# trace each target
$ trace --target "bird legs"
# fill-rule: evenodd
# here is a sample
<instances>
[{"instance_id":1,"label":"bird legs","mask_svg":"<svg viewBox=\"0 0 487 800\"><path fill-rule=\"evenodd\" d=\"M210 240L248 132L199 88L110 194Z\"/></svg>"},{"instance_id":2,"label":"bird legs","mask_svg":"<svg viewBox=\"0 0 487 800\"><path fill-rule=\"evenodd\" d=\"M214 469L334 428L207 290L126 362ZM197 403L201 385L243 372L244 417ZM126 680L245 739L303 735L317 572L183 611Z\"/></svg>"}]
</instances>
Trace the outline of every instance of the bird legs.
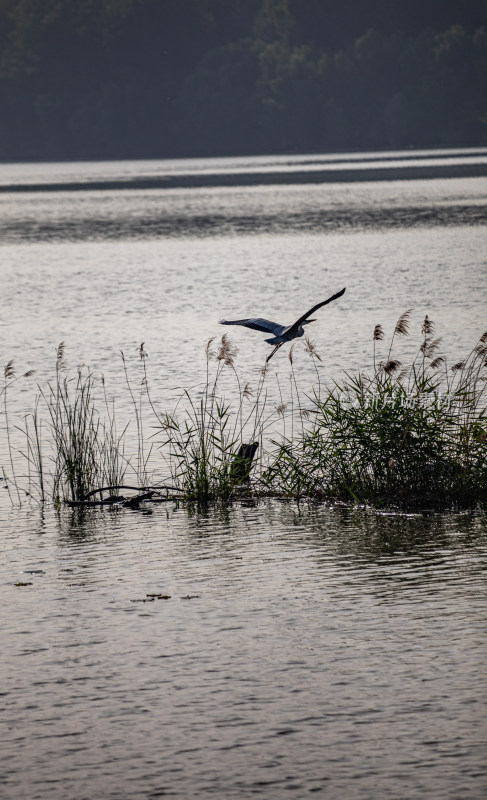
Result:
<instances>
[{"instance_id":1,"label":"bird legs","mask_svg":"<svg viewBox=\"0 0 487 800\"><path fill-rule=\"evenodd\" d=\"M277 344L270 354L266 359L266 365L268 362L277 351L285 342L283 341Z\"/></svg>"}]
</instances>

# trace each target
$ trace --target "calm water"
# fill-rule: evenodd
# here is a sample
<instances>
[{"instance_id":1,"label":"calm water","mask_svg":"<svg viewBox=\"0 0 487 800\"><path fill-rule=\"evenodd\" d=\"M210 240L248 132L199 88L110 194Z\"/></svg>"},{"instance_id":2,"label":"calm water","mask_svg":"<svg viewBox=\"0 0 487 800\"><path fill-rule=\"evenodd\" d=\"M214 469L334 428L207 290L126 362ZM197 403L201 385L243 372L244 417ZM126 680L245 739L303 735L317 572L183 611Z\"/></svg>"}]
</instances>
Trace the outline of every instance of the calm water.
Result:
<instances>
[{"instance_id":1,"label":"calm water","mask_svg":"<svg viewBox=\"0 0 487 800\"><path fill-rule=\"evenodd\" d=\"M170 504L145 509L74 512L34 506L10 507L7 491L0 487L2 635L0 655L0 797L75 800L172 797L182 798L305 797L482 799L487 793L486 589L487 521L482 513L401 515L271 502L197 514ZM36 383L52 377L56 346L64 339L71 368L84 361L103 374L123 416L128 406L118 351L123 350L138 381L137 345L146 342L152 392L161 409L172 406L178 388L204 381L204 343L222 332L217 319L258 315L289 322L317 301L347 285L346 296L322 312L311 333L322 358L322 381L371 363L371 332L378 321L390 332L399 313L411 307L415 338L425 313L435 320L449 358L459 360L486 328L487 200L486 151L450 152L172 162L0 166L0 264L3 302L0 323L0 350L4 365L13 357L18 372L37 368L36 378L17 382L12 408L30 410ZM235 329L241 380L254 383L268 351L262 334ZM331 169L351 172L360 164L374 173L370 181L328 180ZM312 366L299 343L294 363L304 388L314 381ZM273 363L284 392L290 367L283 348ZM415 176L422 163L429 170L452 168L455 178ZM1 416L0 461L8 470L8 453ZM380 181L381 170L394 168L400 180ZM399 342L407 356L419 340ZM264 175L262 185L249 186L249 176ZM479 177L453 171L478 167ZM228 379L228 397L235 396L235 385Z\"/></svg>"}]
</instances>

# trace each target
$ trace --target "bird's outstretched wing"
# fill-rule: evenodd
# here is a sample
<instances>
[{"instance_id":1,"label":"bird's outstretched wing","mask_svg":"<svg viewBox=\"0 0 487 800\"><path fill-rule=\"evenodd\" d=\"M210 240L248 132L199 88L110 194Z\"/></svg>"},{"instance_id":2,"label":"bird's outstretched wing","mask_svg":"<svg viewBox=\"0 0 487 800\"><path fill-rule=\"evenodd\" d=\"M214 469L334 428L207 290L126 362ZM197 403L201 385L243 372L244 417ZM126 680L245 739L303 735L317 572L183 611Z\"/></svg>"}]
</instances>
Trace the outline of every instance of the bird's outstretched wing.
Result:
<instances>
[{"instance_id":1,"label":"bird's outstretched wing","mask_svg":"<svg viewBox=\"0 0 487 800\"><path fill-rule=\"evenodd\" d=\"M279 324L262 318L252 318L248 319L244 319L231 321L224 320L220 320L220 324L227 325L237 325L244 326L249 328L267 333L270 333L276 336L280 335L285 328L285 326Z\"/></svg>"},{"instance_id":2,"label":"bird's outstretched wing","mask_svg":"<svg viewBox=\"0 0 487 800\"><path fill-rule=\"evenodd\" d=\"M319 303L314 306L307 312L298 319L288 330L291 328L297 328L310 316L317 310L323 306L337 299L345 293L346 287L339 292L330 297L326 300Z\"/></svg>"}]
</instances>

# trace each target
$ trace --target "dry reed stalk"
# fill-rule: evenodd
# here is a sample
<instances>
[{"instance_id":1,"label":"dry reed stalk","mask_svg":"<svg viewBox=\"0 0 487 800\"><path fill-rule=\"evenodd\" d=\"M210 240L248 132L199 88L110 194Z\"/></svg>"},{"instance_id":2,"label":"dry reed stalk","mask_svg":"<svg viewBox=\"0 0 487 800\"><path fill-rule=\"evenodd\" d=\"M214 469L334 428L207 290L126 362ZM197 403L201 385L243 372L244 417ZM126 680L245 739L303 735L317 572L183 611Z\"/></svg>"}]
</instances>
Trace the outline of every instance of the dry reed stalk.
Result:
<instances>
[{"instance_id":1,"label":"dry reed stalk","mask_svg":"<svg viewBox=\"0 0 487 800\"><path fill-rule=\"evenodd\" d=\"M387 359L387 363L391 358L391 354L394 341L396 335L401 335L406 336L409 334L410 318L411 313L413 309L408 309L400 315L396 323L391 340L390 344Z\"/></svg>"}]
</instances>

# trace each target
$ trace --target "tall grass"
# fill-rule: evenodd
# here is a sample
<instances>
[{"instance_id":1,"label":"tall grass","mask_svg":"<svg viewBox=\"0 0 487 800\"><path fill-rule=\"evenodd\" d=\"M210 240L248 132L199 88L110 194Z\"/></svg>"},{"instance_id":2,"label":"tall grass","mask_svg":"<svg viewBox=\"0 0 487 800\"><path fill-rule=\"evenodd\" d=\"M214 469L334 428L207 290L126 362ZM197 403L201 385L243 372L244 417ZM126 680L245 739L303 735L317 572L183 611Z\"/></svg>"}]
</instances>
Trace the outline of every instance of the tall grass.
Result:
<instances>
[{"instance_id":1,"label":"tall grass","mask_svg":"<svg viewBox=\"0 0 487 800\"><path fill-rule=\"evenodd\" d=\"M294 497L305 495L378 506L436 507L469 506L487 502L487 424L486 401L487 331L465 359L449 368L446 359L437 353L441 340L433 338L434 325L426 316L422 328L422 336L416 355L406 367L393 354L397 335L407 336L409 332L409 312L405 312L396 324L384 361L377 363L376 344L384 338L380 324L374 329L374 368L372 373L345 374L344 378L326 389L323 395L310 398L310 421L297 436L274 442L274 452L263 478L266 485L281 493Z\"/></svg>"},{"instance_id":2,"label":"tall grass","mask_svg":"<svg viewBox=\"0 0 487 800\"><path fill-rule=\"evenodd\" d=\"M108 399L103 378L97 382L89 369L83 366L78 368L75 377L67 377L66 370L64 343L60 343L56 353L55 380L44 387L39 386L32 411L24 415L23 424L12 427L7 397L10 387L16 380L12 361L5 368L5 383L3 389L5 427L10 470L8 475L4 471L9 491L15 490L19 504L22 496L29 496L44 503L45 499L79 501L103 486L117 487L122 484L129 462L124 453L125 428L118 432L114 403ZM27 474L16 465L12 436L14 432L18 441L19 431L24 443L18 447L18 454L22 457ZM21 377L29 377L34 374L31 370ZM102 389L95 394L95 385Z\"/></svg>"},{"instance_id":3,"label":"tall grass","mask_svg":"<svg viewBox=\"0 0 487 800\"><path fill-rule=\"evenodd\" d=\"M463 360L450 365L440 353L441 339L435 338L433 322L425 316L414 354L405 365L397 354L400 338L409 336L410 312L402 313L386 343L382 325L376 325L372 337L372 368L347 374L327 386L320 380L319 355L310 339L304 341L304 351L312 360L316 379L314 391L305 393L299 383L299 365L293 347L289 352L289 374L286 380L276 376L276 386L272 387L268 365L258 373L254 390L242 380L236 368L237 350L225 334L219 343L211 339L206 348L206 374L201 384L182 392L171 412L161 408L150 392L145 346L138 348L142 379L134 391L127 361L122 353L122 368L133 422L118 425L114 401L109 399L105 384L83 366L70 378L66 370L63 343L58 347L54 380L38 390L32 411L25 415L20 430L25 442L18 450L27 466L27 475L18 469L8 398L16 378L11 361L6 367L1 395L6 434L6 462L2 467L13 504L27 494L40 500L83 501L108 487L116 490L123 485L127 470L134 476L135 488L147 488L150 461L160 454L158 472L190 503L226 502L243 494L320 498L384 507L469 507L487 503L487 412L486 407L487 331ZM128 425L136 452L126 455Z\"/></svg>"},{"instance_id":4,"label":"tall grass","mask_svg":"<svg viewBox=\"0 0 487 800\"><path fill-rule=\"evenodd\" d=\"M10 389L19 379L15 372L13 360L10 360L4 368L4 384L0 391L0 398L3 399L3 412L5 419L5 425L9 463L11 471L10 479L7 475L4 466L1 468L9 495L12 501L12 490L16 492L19 505L21 505L21 496L19 486L16 477L16 471L14 463L13 450L11 438L9 416L8 396ZM23 374L21 377L27 378L34 374L33 369Z\"/></svg>"},{"instance_id":5,"label":"tall grass","mask_svg":"<svg viewBox=\"0 0 487 800\"><path fill-rule=\"evenodd\" d=\"M48 384L47 392L40 390L49 416L50 432L53 439L54 451L53 460L54 464L52 490L53 497L75 501L82 500L96 488L106 486L116 486L123 483L126 466L123 456L123 431L119 436L116 426L115 415L107 399L103 379L102 383L106 415L102 418L96 404L94 393L95 379L88 368L79 367L75 378L65 377L64 344L58 347L56 366L56 380L54 385ZM34 430L38 429L41 424L37 407L37 413L33 418Z\"/></svg>"},{"instance_id":6,"label":"tall grass","mask_svg":"<svg viewBox=\"0 0 487 800\"><path fill-rule=\"evenodd\" d=\"M196 399L188 391L184 391L172 413L158 416L159 430L164 438L160 446L165 456L174 482L180 485L184 496L201 504L217 500L226 501L239 492L249 475L251 466L245 445L250 442L255 445L251 450L253 455L262 442L267 420L264 415L266 406L264 389L265 371L261 374L255 398L248 383L243 388L234 364L238 351L231 343L227 335L223 335L218 349L213 349L214 338L206 346L206 380ZM218 385L225 367L230 370L236 382L238 401L236 409L232 409L224 397L218 395ZM214 362L215 372L210 374L210 366Z\"/></svg>"}]
</instances>

